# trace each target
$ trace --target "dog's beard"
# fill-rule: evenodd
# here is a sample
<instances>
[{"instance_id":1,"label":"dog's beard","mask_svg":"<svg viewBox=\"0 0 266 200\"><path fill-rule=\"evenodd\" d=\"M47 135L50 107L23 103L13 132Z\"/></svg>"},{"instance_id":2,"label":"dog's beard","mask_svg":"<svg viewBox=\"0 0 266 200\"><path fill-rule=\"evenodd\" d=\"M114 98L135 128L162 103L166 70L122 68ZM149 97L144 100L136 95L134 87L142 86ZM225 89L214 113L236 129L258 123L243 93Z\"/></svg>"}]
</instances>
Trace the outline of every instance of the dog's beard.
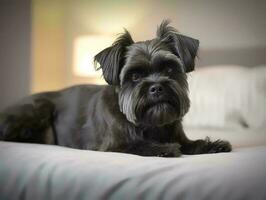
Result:
<instances>
[{"instance_id":1,"label":"dog's beard","mask_svg":"<svg viewBox=\"0 0 266 200\"><path fill-rule=\"evenodd\" d=\"M136 125L151 126L162 126L173 122L177 120L182 118L188 111L190 102L187 93L187 87L181 86L175 81L169 80L165 84L166 94L162 98L154 99L150 98L147 94L147 90L145 87L145 82L139 84L135 86L129 85L122 87L119 93L119 101L120 109L126 116L129 121Z\"/></svg>"}]
</instances>

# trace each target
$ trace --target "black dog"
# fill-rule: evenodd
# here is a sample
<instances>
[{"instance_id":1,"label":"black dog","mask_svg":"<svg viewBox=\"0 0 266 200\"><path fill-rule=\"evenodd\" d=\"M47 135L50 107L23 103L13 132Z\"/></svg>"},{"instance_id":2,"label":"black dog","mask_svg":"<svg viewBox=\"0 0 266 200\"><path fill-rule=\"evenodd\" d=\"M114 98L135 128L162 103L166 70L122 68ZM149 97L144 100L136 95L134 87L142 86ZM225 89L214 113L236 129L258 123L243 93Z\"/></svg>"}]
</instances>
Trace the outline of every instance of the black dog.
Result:
<instances>
[{"instance_id":1,"label":"black dog","mask_svg":"<svg viewBox=\"0 0 266 200\"><path fill-rule=\"evenodd\" d=\"M188 87L186 73L194 70L194 62L199 44L198 40L179 34L173 27L169 26L168 21L164 21L157 30L157 35L155 39L134 43L130 35L126 30L111 46L105 49L95 56L95 61L100 64L105 79L109 85L105 86L87 85L76 86L59 91L36 94L31 96L18 105L8 108L1 114L0 123L0 139L7 141L30 142L37 143L56 144L81 149L130 153L145 156L155 156L176 157L182 154L194 154L224 152L232 151L229 142L218 140L212 143L209 139L192 141L186 137L181 124L183 116L188 112L190 104L188 96Z\"/></svg>"}]
</instances>

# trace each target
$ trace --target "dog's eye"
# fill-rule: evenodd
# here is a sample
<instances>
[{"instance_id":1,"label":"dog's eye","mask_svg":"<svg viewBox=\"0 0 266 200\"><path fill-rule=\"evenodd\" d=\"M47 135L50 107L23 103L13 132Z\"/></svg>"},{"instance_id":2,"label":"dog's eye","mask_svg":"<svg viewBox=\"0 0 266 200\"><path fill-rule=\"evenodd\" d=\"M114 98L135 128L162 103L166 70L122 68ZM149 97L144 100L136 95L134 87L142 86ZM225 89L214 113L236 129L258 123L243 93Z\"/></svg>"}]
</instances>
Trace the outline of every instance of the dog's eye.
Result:
<instances>
[{"instance_id":1,"label":"dog's eye","mask_svg":"<svg viewBox=\"0 0 266 200\"><path fill-rule=\"evenodd\" d=\"M141 78L141 74L137 73L133 73L135 74L132 74L132 81L136 82L140 80Z\"/></svg>"}]
</instances>

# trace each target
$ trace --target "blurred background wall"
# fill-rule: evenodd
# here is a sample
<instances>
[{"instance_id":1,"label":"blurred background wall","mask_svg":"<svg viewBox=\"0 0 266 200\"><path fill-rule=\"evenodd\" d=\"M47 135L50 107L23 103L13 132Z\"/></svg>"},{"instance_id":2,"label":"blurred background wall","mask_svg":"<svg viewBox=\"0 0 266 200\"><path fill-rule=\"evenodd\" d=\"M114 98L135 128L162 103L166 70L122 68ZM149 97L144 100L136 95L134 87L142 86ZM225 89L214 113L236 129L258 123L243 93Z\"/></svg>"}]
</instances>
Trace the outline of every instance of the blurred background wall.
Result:
<instances>
[{"instance_id":1,"label":"blurred background wall","mask_svg":"<svg viewBox=\"0 0 266 200\"><path fill-rule=\"evenodd\" d=\"M14 0L1 0L0 3L0 109L20 98L30 93L31 65L31 4L30 0L22 0L18 1Z\"/></svg>"},{"instance_id":2,"label":"blurred background wall","mask_svg":"<svg viewBox=\"0 0 266 200\"><path fill-rule=\"evenodd\" d=\"M157 1L147 0L143 1L137 0L133 1L123 0L107 0L103 1L95 0L32 0L0 0L0 21L1 31L0 35L1 49L0 57L1 91L1 106L31 92L38 92L48 90L54 90L74 84L85 83L104 83L99 74L83 72L79 65L83 65L86 60L82 60L87 50L93 52L111 44L111 40L115 38L117 33L121 33L125 27L131 32L134 40L147 40L155 36L156 27L164 19L171 19L173 25L181 32L201 40L200 47L198 66L225 64L234 64L252 66L266 63L266 13L266 0L260 0L249 1L245 0L226 0L222 1L216 0L171 0ZM94 43L89 39L97 37ZM88 68L93 66L88 60ZM107 41L100 44L97 38L101 41Z\"/></svg>"}]
</instances>

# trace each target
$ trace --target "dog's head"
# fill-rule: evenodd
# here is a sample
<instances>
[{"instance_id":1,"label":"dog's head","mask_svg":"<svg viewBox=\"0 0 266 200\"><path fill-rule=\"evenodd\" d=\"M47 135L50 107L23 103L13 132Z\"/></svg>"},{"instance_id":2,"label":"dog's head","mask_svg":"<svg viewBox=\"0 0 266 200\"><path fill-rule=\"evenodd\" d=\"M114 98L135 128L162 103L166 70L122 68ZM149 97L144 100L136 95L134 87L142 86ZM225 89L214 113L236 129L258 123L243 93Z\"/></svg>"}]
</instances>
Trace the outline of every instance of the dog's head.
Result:
<instances>
[{"instance_id":1,"label":"dog's head","mask_svg":"<svg viewBox=\"0 0 266 200\"><path fill-rule=\"evenodd\" d=\"M135 43L132 39L128 31L123 34L109 47L105 49L95 56L95 61L99 63L103 72L103 76L108 84L117 86L118 92L120 110L125 114L128 120L136 125L149 126L161 126L173 122L182 118L187 113L190 104L188 96L188 86L186 73L194 70L194 62L199 44L198 40L179 34L177 30L170 26L168 21L163 21L157 31L157 37L154 39Z\"/></svg>"}]
</instances>

